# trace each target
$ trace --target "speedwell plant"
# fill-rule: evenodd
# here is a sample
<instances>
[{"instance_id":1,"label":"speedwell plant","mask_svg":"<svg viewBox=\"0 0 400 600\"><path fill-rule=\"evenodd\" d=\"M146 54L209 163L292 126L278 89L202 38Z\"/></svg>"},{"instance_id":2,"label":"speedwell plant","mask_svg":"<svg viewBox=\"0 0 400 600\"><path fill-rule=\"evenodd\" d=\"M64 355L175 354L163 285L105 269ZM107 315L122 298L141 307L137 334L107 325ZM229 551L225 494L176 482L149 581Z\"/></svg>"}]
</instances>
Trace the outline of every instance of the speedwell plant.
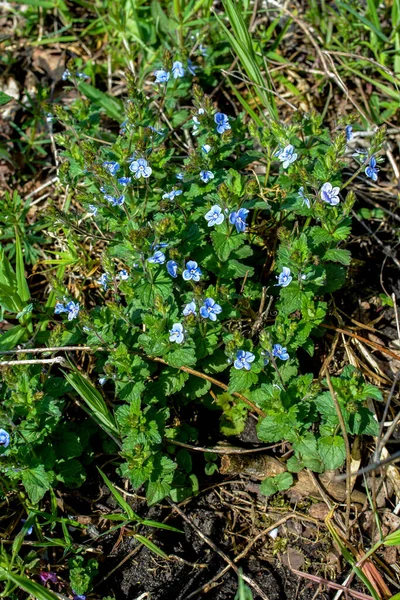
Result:
<instances>
[{"instance_id":1,"label":"speedwell plant","mask_svg":"<svg viewBox=\"0 0 400 600\"><path fill-rule=\"evenodd\" d=\"M98 420L121 457L119 473L130 480L135 489L145 485L148 502L154 503L169 495L176 501L196 492L198 485L189 452L173 442L194 443L209 432L197 426L197 414L219 409L222 435L240 434L250 411L258 415L258 438L264 442L290 441L294 452L287 469L295 472L307 467L317 472L340 467L345 460L345 446L330 394L303 365L311 364L335 292L344 285L351 256L345 246L351 231L350 215L355 199L342 175L349 164L347 145L352 135L352 127L341 122L333 133L324 128L318 114L294 115L291 125L283 125L271 118L262 126L252 123L245 114L233 114L232 107L215 104L193 82L196 65L166 56L152 78L152 87L144 94L130 75L124 115L121 103L94 88L82 78L72 78L81 97L68 108L55 110L61 161L60 179L73 193L68 211L53 210L60 244L74 245L86 270L75 268L73 295L60 279L53 280L52 329L48 344L90 346L94 359L90 379L64 369L66 378L85 401L95 398L104 411ZM354 369L347 368L340 379L332 378L349 434L377 434L377 425L365 404L368 396L381 397ZM369 152L358 157L352 171L375 178L377 154L383 141L383 131L377 131ZM18 433L3 426L1 453L12 452ZM192 93L192 109L186 107ZM107 122L104 112L115 120Z\"/></svg>"}]
</instances>

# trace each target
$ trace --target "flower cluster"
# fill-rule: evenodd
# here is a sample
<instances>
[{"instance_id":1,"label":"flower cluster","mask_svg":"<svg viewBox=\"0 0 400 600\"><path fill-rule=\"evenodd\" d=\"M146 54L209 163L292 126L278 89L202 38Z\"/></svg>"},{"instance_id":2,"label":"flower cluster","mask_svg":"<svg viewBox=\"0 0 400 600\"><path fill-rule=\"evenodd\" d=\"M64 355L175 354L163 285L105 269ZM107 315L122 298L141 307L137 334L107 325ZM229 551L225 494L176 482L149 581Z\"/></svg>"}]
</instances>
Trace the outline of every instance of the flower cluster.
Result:
<instances>
[{"instance_id":1,"label":"flower cluster","mask_svg":"<svg viewBox=\"0 0 400 600\"><path fill-rule=\"evenodd\" d=\"M161 84L165 84L169 81L171 74L174 79L184 78L185 74L185 68L182 62L177 60L173 62L172 67L170 72L165 69L159 69L154 72L154 76L156 77L155 83ZM190 59L188 59L186 68L191 75L195 75L197 68Z\"/></svg>"},{"instance_id":2,"label":"flower cluster","mask_svg":"<svg viewBox=\"0 0 400 600\"><path fill-rule=\"evenodd\" d=\"M54 313L56 314L67 313L68 315L68 320L70 321L74 319L78 316L80 310L80 306L79 303L75 303L74 301L69 301L64 307L64 304L59 302L55 305Z\"/></svg>"},{"instance_id":3,"label":"flower cluster","mask_svg":"<svg viewBox=\"0 0 400 600\"><path fill-rule=\"evenodd\" d=\"M294 146L290 144L288 145L282 149L280 149L276 152L275 156L283 163L283 168L285 169L296 160L298 155L294 151Z\"/></svg>"}]
</instances>

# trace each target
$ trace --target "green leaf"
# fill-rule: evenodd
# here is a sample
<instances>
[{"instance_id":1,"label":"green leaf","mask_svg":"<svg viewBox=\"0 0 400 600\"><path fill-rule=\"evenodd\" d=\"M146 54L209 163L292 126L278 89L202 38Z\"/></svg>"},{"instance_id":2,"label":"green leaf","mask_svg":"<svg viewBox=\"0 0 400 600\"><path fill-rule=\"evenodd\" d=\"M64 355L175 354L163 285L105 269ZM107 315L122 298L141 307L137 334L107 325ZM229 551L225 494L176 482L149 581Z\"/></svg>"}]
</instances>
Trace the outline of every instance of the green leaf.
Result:
<instances>
[{"instance_id":1,"label":"green leaf","mask_svg":"<svg viewBox=\"0 0 400 600\"><path fill-rule=\"evenodd\" d=\"M285 439L289 441L296 439L296 431L299 425L297 418L297 407L292 407L287 412L277 413L272 413L272 412L257 425L257 434L260 440L266 442L277 442Z\"/></svg>"},{"instance_id":2,"label":"green leaf","mask_svg":"<svg viewBox=\"0 0 400 600\"><path fill-rule=\"evenodd\" d=\"M254 268L239 262L235 259L228 260L228 262L224 271L224 277L231 278L242 278L246 276L251 278L254 274Z\"/></svg>"},{"instance_id":3,"label":"green leaf","mask_svg":"<svg viewBox=\"0 0 400 600\"><path fill-rule=\"evenodd\" d=\"M14 349L15 347L24 336L26 333L26 329L22 325L18 325L13 327L0 336L0 351L8 351Z\"/></svg>"},{"instance_id":4,"label":"green leaf","mask_svg":"<svg viewBox=\"0 0 400 600\"><path fill-rule=\"evenodd\" d=\"M11 96L2 91L0 91L0 106L2 106L8 103L13 100L15 99Z\"/></svg>"},{"instance_id":5,"label":"green leaf","mask_svg":"<svg viewBox=\"0 0 400 600\"><path fill-rule=\"evenodd\" d=\"M162 558L166 560L170 560L167 554L163 551L155 544L145 537L139 534L135 534L133 537L143 544L145 546L154 553Z\"/></svg>"},{"instance_id":6,"label":"green leaf","mask_svg":"<svg viewBox=\"0 0 400 600\"><path fill-rule=\"evenodd\" d=\"M275 477L268 477L261 482L260 487L260 492L267 496L271 496L279 491L283 491L290 488L293 483L293 478L291 474L287 472L276 475Z\"/></svg>"},{"instance_id":7,"label":"green leaf","mask_svg":"<svg viewBox=\"0 0 400 600\"><path fill-rule=\"evenodd\" d=\"M190 347L180 347L175 350L167 354L166 359L170 366L178 368L184 366L191 366L196 364L196 357L194 349Z\"/></svg>"},{"instance_id":8,"label":"green leaf","mask_svg":"<svg viewBox=\"0 0 400 600\"><path fill-rule=\"evenodd\" d=\"M351 255L350 251L343 249L331 249L327 250L323 256L323 260L329 260L334 262L338 262L345 266L349 266L351 261Z\"/></svg>"},{"instance_id":9,"label":"green leaf","mask_svg":"<svg viewBox=\"0 0 400 600\"><path fill-rule=\"evenodd\" d=\"M16 585L30 595L38 600L59 600L59 596L54 593L50 590L22 575L18 575L9 569L4 569L0 566L0 578L11 582Z\"/></svg>"},{"instance_id":10,"label":"green leaf","mask_svg":"<svg viewBox=\"0 0 400 600\"><path fill-rule=\"evenodd\" d=\"M24 304L18 294L16 290L8 285L0 283L0 305L7 311L11 313L18 313L22 311L24 307Z\"/></svg>"},{"instance_id":11,"label":"green leaf","mask_svg":"<svg viewBox=\"0 0 400 600\"><path fill-rule=\"evenodd\" d=\"M39 502L50 488L51 480L50 482L49 475L42 464L34 468L22 470L22 482L31 501L35 504Z\"/></svg>"},{"instance_id":12,"label":"green leaf","mask_svg":"<svg viewBox=\"0 0 400 600\"><path fill-rule=\"evenodd\" d=\"M400 528L387 536L384 540L385 547L386 546L393 546L400 545Z\"/></svg>"},{"instance_id":13,"label":"green leaf","mask_svg":"<svg viewBox=\"0 0 400 600\"><path fill-rule=\"evenodd\" d=\"M23 257L20 237L16 229L15 237L16 263L16 268L17 290L19 296L24 303L30 298L30 292L25 275L24 261Z\"/></svg>"},{"instance_id":14,"label":"green leaf","mask_svg":"<svg viewBox=\"0 0 400 600\"><path fill-rule=\"evenodd\" d=\"M324 463L327 470L333 470L340 467L344 463L346 456L346 452L344 440L341 436L325 436L318 439L318 449L320 456Z\"/></svg>"},{"instance_id":15,"label":"green leaf","mask_svg":"<svg viewBox=\"0 0 400 600\"><path fill-rule=\"evenodd\" d=\"M251 371L248 371L244 369L239 370L232 367L230 374L228 393L241 392L246 390L256 383L258 379L257 375Z\"/></svg>"},{"instance_id":16,"label":"green leaf","mask_svg":"<svg viewBox=\"0 0 400 600\"><path fill-rule=\"evenodd\" d=\"M121 124L125 117L125 111L122 102L103 92L88 83L80 82L78 85L78 89L88 98L102 107L110 118L114 119Z\"/></svg>"},{"instance_id":17,"label":"green leaf","mask_svg":"<svg viewBox=\"0 0 400 600\"><path fill-rule=\"evenodd\" d=\"M219 259L224 262L228 260L230 254L244 244L245 239L243 235L233 231L230 235L216 230L211 233L211 237L214 249Z\"/></svg>"},{"instance_id":18,"label":"green leaf","mask_svg":"<svg viewBox=\"0 0 400 600\"><path fill-rule=\"evenodd\" d=\"M126 502L122 496L105 474L101 470L98 466L97 468L100 474L111 493L117 503L124 512L127 518L141 523L142 519L134 512L130 505Z\"/></svg>"},{"instance_id":19,"label":"green leaf","mask_svg":"<svg viewBox=\"0 0 400 600\"><path fill-rule=\"evenodd\" d=\"M271 496L277 492L278 491L274 481L274 477L268 477L262 481L260 485L260 491L263 495L267 496Z\"/></svg>"}]
</instances>

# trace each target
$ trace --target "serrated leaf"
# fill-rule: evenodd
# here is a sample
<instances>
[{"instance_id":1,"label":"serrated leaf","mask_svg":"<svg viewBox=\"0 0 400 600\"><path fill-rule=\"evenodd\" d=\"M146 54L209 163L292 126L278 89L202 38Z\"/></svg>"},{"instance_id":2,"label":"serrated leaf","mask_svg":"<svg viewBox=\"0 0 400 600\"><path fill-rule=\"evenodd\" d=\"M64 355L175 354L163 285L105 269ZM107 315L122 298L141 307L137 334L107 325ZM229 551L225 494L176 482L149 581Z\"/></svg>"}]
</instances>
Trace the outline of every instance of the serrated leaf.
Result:
<instances>
[{"instance_id":1,"label":"serrated leaf","mask_svg":"<svg viewBox=\"0 0 400 600\"><path fill-rule=\"evenodd\" d=\"M254 268L239 262L235 258L228 261L226 266L226 270L224 270L224 277L232 278L236 278L251 277L254 275Z\"/></svg>"},{"instance_id":2,"label":"serrated leaf","mask_svg":"<svg viewBox=\"0 0 400 600\"><path fill-rule=\"evenodd\" d=\"M231 253L239 248L244 244L244 236L240 234L235 231L229 234L224 233L216 230L211 233L212 244L219 259L224 262L227 261Z\"/></svg>"},{"instance_id":3,"label":"serrated leaf","mask_svg":"<svg viewBox=\"0 0 400 600\"><path fill-rule=\"evenodd\" d=\"M333 470L340 467L344 463L346 456L346 452L344 440L341 436L325 436L318 439L318 450L322 460L327 470Z\"/></svg>"},{"instance_id":4,"label":"serrated leaf","mask_svg":"<svg viewBox=\"0 0 400 600\"><path fill-rule=\"evenodd\" d=\"M43 498L46 492L50 489L51 483L49 476L42 464L32 469L24 469L21 476L22 482L32 503L36 504Z\"/></svg>"},{"instance_id":5,"label":"serrated leaf","mask_svg":"<svg viewBox=\"0 0 400 600\"><path fill-rule=\"evenodd\" d=\"M180 347L166 355L166 360L170 366L178 368L182 366L191 366L196 364L196 357L194 349L191 347Z\"/></svg>"},{"instance_id":6,"label":"serrated leaf","mask_svg":"<svg viewBox=\"0 0 400 600\"><path fill-rule=\"evenodd\" d=\"M324 260L328 260L342 264L345 266L349 266L351 261L351 255L350 251L343 249L331 249L326 251L322 258Z\"/></svg>"},{"instance_id":7,"label":"serrated leaf","mask_svg":"<svg viewBox=\"0 0 400 600\"><path fill-rule=\"evenodd\" d=\"M257 374L253 373L252 371L248 371L244 369L239 370L234 368L231 368L228 390L229 393L242 392L246 390L250 387L257 382L258 378Z\"/></svg>"}]
</instances>

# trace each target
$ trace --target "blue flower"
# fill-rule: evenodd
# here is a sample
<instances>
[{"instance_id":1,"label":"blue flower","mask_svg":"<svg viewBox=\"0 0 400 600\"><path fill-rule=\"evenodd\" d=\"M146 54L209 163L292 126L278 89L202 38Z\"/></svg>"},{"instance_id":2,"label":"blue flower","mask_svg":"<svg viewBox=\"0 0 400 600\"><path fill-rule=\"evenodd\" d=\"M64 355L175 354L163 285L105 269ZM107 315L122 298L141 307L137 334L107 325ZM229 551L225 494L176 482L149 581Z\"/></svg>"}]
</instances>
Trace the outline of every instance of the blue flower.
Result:
<instances>
[{"instance_id":1,"label":"blue flower","mask_svg":"<svg viewBox=\"0 0 400 600\"><path fill-rule=\"evenodd\" d=\"M202 273L201 269L198 267L198 263L194 261L189 261L186 263L186 267L183 273L183 279L187 281L190 280L194 280L192 281L198 282Z\"/></svg>"},{"instance_id":2,"label":"blue flower","mask_svg":"<svg viewBox=\"0 0 400 600\"><path fill-rule=\"evenodd\" d=\"M131 177L122 177L118 179L118 183L121 185L125 186L131 183Z\"/></svg>"},{"instance_id":3,"label":"blue flower","mask_svg":"<svg viewBox=\"0 0 400 600\"><path fill-rule=\"evenodd\" d=\"M62 78L63 82L64 81L68 80L72 75L69 69L66 69L63 73L61 78Z\"/></svg>"},{"instance_id":4,"label":"blue flower","mask_svg":"<svg viewBox=\"0 0 400 600\"><path fill-rule=\"evenodd\" d=\"M27 536L31 535L33 531L33 526L31 526L27 529L26 534ZM21 519L21 521L24 525L26 523L26 519Z\"/></svg>"},{"instance_id":5,"label":"blue flower","mask_svg":"<svg viewBox=\"0 0 400 600\"><path fill-rule=\"evenodd\" d=\"M206 57L208 53L206 46L205 46L202 44L199 45L199 50L202 55L202 56Z\"/></svg>"},{"instance_id":6,"label":"blue flower","mask_svg":"<svg viewBox=\"0 0 400 600\"><path fill-rule=\"evenodd\" d=\"M0 446L6 448L9 446L10 440L10 435L4 429L0 429Z\"/></svg>"},{"instance_id":7,"label":"blue flower","mask_svg":"<svg viewBox=\"0 0 400 600\"><path fill-rule=\"evenodd\" d=\"M249 210L244 208L240 208L238 212L234 211L230 214L229 219L230 223L235 225L237 232L244 232L246 228L246 219L249 212Z\"/></svg>"},{"instance_id":8,"label":"blue flower","mask_svg":"<svg viewBox=\"0 0 400 600\"><path fill-rule=\"evenodd\" d=\"M340 200L338 196L340 189L339 187L332 187L332 183L326 182L322 187L320 193L322 200L332 206L334 206L338 204Z\"/></svg>"},{"instance_id":9,"label":"blue flower","mask_svg":"<svg viewBox=\"0 0 400 600\"><path fill-rule=\"evenodd\" d=\"M105 273L103 273L100 278L97 282L99 285L103 286L104 291L106 291L108 287L108 275Z\"/></svg>"},{"instance_id":10,"label":"blue flower","mask_svg":"<svg viewBox=\"0 0 400 600\"><path fill-rule=\"evenodd\" d=\"M273 346L272 355L275 357L279 358L284 361L289 359L289 355L287 352L286 348L283 348L280 344L276 344Z\"/></svg>"},{"instance_id":11,"label":"blue flower","mask_svg":"<svg viewBox=\"0 0 400 600\"><path fill-rule=\"evenodd\" d=\"M83 80L89 80L90 78L91 77L82 72L76 72L76 77Z\"/></svg>"},{"instance_id":12,"label":"blue flower","mask_svg":"<svg viewBox=\"0 0 400 600\"><path fill-rule=\"evenodd\" d=\"M207 298L204 303L204 304L200 309L200 315L204 318L208 318L212 321L217 321L217 315L221 313L222 309L220 305L215 302L212 298Z\"/></svg>"},{"instance_id":13,"label":"blue flower","mask_svg":"<svg viewBox=\"0 0 400 600\"><path fill-rule=\"evenodd\" d=\"M278 286L287 287L290 283L292 280L292 276L290 275L291 271L288 267L283 267L282 271L279 275L277 284L274 285Z\"/></svg>"},{"instance_id":14,"label":"blue flower","mask_svg":"<svg viewBox=\"0 0 400 600\"><path fill-rule=\"evenodd\" d=\"M348 142L351 141L351 140L353 136L353 128L351 125L347 125L345 128L346 141Z\"/></svg>"},{"instance_id":15,"label":"blue flower","mask_svg":"<svg viewBox=\"0 0 400 600\"><path fill-rule=\"evenodd\" d=\"M120 279L122 280L126 280L130 277L129 276L128 272L124 269L122 269L118 274Z\"/></svg>"},{"instance_id":16,"label":"blue flower","mask_svg":"<svg viewBox=\"0 0 400 600\"><path fill-rule=\"evenodd\" d=\"M74 301L71 301L66 304L66 312L68 312L68 320L70 321L74 319L78 316L80 308L80 307L79 303L75 303Z\"/></svg>"},{"instance_id":17,"label":"blue flower","mask_svg":"<svg viewBox=\"0 0 400 600\"><path fill-rule=\"evenodd\" d=\"M199 68L191 61L193 60L189 59L187 61L187 66L188 70L192 76L196 75L196 70Z\"/></svg>"},{"instance_id":18,"label":"blue flower","mask_svg":"<svg viewBox=\"0 0 400 600\"><path fill-rule=\"evenodd\" d=\"M211 146L207 144L204 144L202 147L203 153L204 151L207 155L210 152L211 148Z\"/></svg>"},{"instance_id":19,"label":"blue flower","mask_svg":"<svg viewBox=\"0 0 400 600\"><path fill-rule=\"evenodd\" d=\"M179 180L183 180L184 178L184 173L182 172L180 172L176 174L176 178Z\"/></svg>"},{"instance_id":20,"label":"blue flower","mask_svg":"<svg viewBox=\"0 0 400 600\"><path fill-rule=\"evenodd\" d=\"M178 269L178 265L175 261L171 260L169 261L168 261L166 265L167 271L171 276L175 278L177 277Z\"/></svg>"},{"instance_id":21,"label":"blue flower","mask_svg":"<svg viewBox=\"0 0 400 600\"><path fill-rule=\"evenodd\" d=\"M49 112L48 114L47 112L46 118L46 122L49 123L53 123L54 119L54 115L53 114Z\"/></svg>"},{"instance_id":22,"label":"blue flower","mask_svg":"<svg viewBox=\"0 0 400 600\"><path fill-rule=\"evenodd\" d=\"M133 172L136 179L140 179L140 177L148 178L152 174L152 170L148 163L146 159L141 158L133 161L130 165L129 170Z\"/></svg>"},{"instance_id":23,"label":"blue flower","mask_svg":"<svg viewBox=\"0 0 400 600\"><path fill-rule=\"evenodd\" d=\"M146 260L150 263L159 264L163 264L165 261L165 257L164 253L158 250L158 251L155 252L152 257L151 257Z\"/></svg>"},{"instance_id":24,"label":"blue flower","mask_svg":"<svg viewBox=\"0 0 400 600\"><path fill-rule=\"evenodd\" d=\"M369 163L369 165L365 168L365 172L366 176L370 178L375 182L377 181L378 177L379 168L376 167L376 160L374 156L371 156Z\"/></svg>"},{"instance_id":25,"label":"blue flower","mask_svg":"<svg viewBox=\"0 0 400 600\"><path fill-rule=\"evenodd\" d=\"M227 115L223 113L219 112L214 115L214 120L217 126L216 131L220 134L224 133L224 131L232 129L229 123L229 119Z\"/></svg>"},{"instance_id":26,"label":"blue flower","mask_svg":"<svg viewBox=\"0 0 400 600\"><path fill-rule=\"evenodd\" d=\"M73 600L86 600L86 596L84 595L82 595L74 594Z\"/></svg>"},{"instance_id":27,"label":"blue flower","mask_svg":"<svg viewBox=\"0 0 400 600\"><path fill-rule=\"evenodd\" d=\"M184 316L188 316L192 314L196 316L197 315L197 311L195 301L193 300L185 306L182 312L182 313Z\"/></svg>"},{"instance_id":28,"label":"blue flower","mask_svg":"<svg viewBox=\"0 0 400 600\"><path fill-rule=\"evenodd\" d=\"M54 314L60 314L64 312L67 312L66 307L65 309L64 304L57 302L54 309Z\"/></svg>"},{"instance_id":29,"label":"blue flower","mask_svg":"<svg viewBox=\"0 0 400 600\"><path fill-rule=\"evenodd\" d=\"M208 226L210 227L212 226L221 224L224 220L224 215L221 208L217 205L215 205L206 213L205 218L208 222Z\"/></svg>"},{"instance_id":30,"label":"blue flower","mask_svg":"<svg viewBox=\"0 0 400 600\"><path fill-rule=\"evenodd\" d=\"M236 358L234 362L234 367L239 370L245 368L243 369L250 370L251 368L251 364L255 359L255 355L250 352L241 350L239 350L236 355Z\"/></svg>"},{"instance_id":31,"label":"blue flower","mask_svg":"<svg viewBox=\"0 0 400 600\"><path fill-rule=\"evenodd\" d=\"M264 366L267 366L269 363L270 354L266 349L265 351L261 351L261 356L265 357L264 358Z\"/></svg>"},{"instance_id":32,"label":"blue flower","mask_svg":"<svg viewBox=\"0 0 400 600\"><path fill-rule=\"evenodd\" d=\"M92 204L89 204L88 207L91 215L96 216L98 211L98 207Z\"/></svg>"},{"instance_id":33,"label":"blue flower","mask_svg":"<svg viewBox=\"0 0 400 600\"><path fill-rule=\"evenodd\" d=\"M184 338L183 328L182 324L178 323L175 323L169 333L170 333L169 339L171 342L175 342L179 344L183 342Z\"/></svg>"},{"instance_id":34,"label":"blue flower","mask_svg":"<svg viewBox=\"0 0 400 600\"><path fill-rule=\"evenodd\" d=\"M178 61L175 61L172 66L172 74L174 78L175 79L184 77L185 73L185 71L182 62Z\"/></svg>"},{"instance_id":35,"label":"blue flower","mask_svg":"<svg viewBox=\"0 0 400 600\"><path fill-rule=\"evenodd\" d=\"M151 246L152 251L153 250L157 250L160 248L164 248L168 247L168 242L161 242L157 243L153 242Z\"/></svg>"},{"instance_id":36,"label":"blue flower","mask_svg":"<svg viewBox=\"0 0 400 600\"><path fill-rule=\"evenodd\" d=\"M204 183L207 183L214 178L214 174L210 171L202 170L200 173L200 177Z\"/></svg>"},{"instance_id":37,"label":"blue flower","mask_svg":"<svg viewBox=\"0 0 400 600\"><path fill-rule=\"evenodd\" d=\"M118 162L112 161L104 161L102 165L110 174L114 176L120 168L120 166Z\"/></svg>"},{"instance_id":38,"label":"blue flower","mask_svg":"<svg viewBox=\"0 0 400 600\"><path fill-rule=\"evenodd\" d=\"M283 164L283 168L286 169L292 163L296 160L298 155L294 152L294 148L293 145L289 144L284 148L277 151L275 155Z\"/></svg>"},{"instance_id":39,"label":"blue flower","mask_svg":"<svg viewBox=\"0 0 400 600\"><path fill-rule=\"evenodd\" d=\"M155 83L167 83L169 79L170 75L170 73L162 69L158 70L157 69L154 73L156 79Z\"/></svg>"},{"instance_id":40,"label":"blue flower","mask_svg":"<svg viewBox=\"0 0 400 600\"><path fill-rule=\"evenodd\" d=\"M306 197L304 192L304 188L305 187L301 186L298 191L299 198L300 197L303 201L303 205L304 203L309 209L310 207L310 202L309 198Z\"/></svg>"},{"instance_id":41,"label":"blue flower","mask_svg":"<svg viewBox=\"0 0 400 600\"><path fill-rule=\"evenodd\" d=\"M106 383L107 379L107 377L100 377L98 380L99 384L102 386Z\"/></svg>"},{"instance_id":42,"label":"blue flower","mask_svg":"<svg viewBox=\"0 0 400 600\"><path fill-rule=\"evenodd\" d=\"M158 135L163 135L163 130L159 129L157 129L153 126L148 126L148 127L152 132L157 134Z\"/></svg>"},{"instance_id":43,"label":"blue flower","mask_svg":"<svg viewBox=\"0 0 400 600\"><path fill-rule=\"evenodd\" d=\"M120 206L124 203L125 197L126 196L122 195L119 197L118 198L108 194L104 194L104 199L110 202L112 206Z\"/></svg>"},{"instance_id":44,"label":"blue flower","mask_svg":"<svg viewBox=\"0 0 400 600\"><path fill-rule=\"evenodd\" d=\"M171 192L167 192L163 194L162 198L164 199L168 199L172 201L173 201L175 197L180 195L182 194L182 190L178 190L180 189L176 190L172 190Z\"/></svg>"}]
</instances>

